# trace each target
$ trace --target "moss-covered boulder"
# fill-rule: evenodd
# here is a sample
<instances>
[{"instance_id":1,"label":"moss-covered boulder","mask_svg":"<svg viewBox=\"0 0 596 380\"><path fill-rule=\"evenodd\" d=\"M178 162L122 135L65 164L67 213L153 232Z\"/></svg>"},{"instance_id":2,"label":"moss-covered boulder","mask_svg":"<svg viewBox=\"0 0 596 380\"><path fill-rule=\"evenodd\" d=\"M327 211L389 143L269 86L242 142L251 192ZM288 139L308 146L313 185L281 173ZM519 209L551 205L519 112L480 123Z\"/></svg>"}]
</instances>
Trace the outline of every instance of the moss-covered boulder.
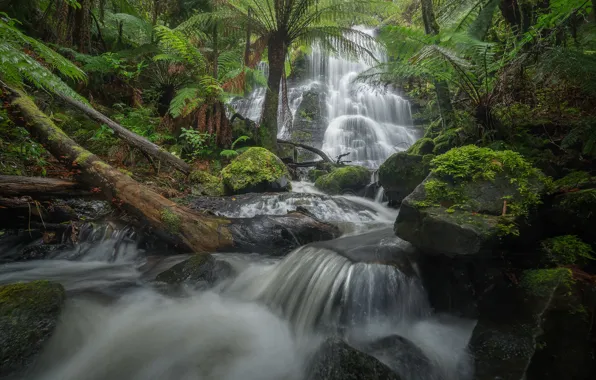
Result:
<instances>
[{"instance_id":1,"label":"moss-covered boulder","mask_svg":"<svg viewBox=\"0 0 596 380\"><path fill-rule=\"evenodd\" d=\"M29 364L40 350L45 341L50 337L54 330L64 303L65 296L63 287L59 284L46 281L35 281L28 283L19 283L0 286L0 378L22 370Z\"/></svg>"},{"instance_id":2,"label":"moss-covered boulder","mask_svg":"<svg viewBox=\"0 0 596 380\"><path fill-rule=\"evenodd\" d=\"M241 154L222 170L222 175L224 187L227 194L241 194L255 192L279 192L291 190L290 175L284 163L275 155L266 149L258 147L253 147Z\"/></svg>"},{"instance_id":3,"label":"moss-covered boulder","mask_svg":"<svg viewBox=\"0 0 596 380\"><path fill-rule=\"evenodd\" d=\"M392 205L399 205L403 200L407 196L426 178L430 170L429 163L433 156L425 156L407 153L408 152L400 152L392 155L380 166L378 171L379 179L379 184L384 188L385 194Z\"/></svg>"},{"instance_id":4,"label":"moss-covered boulder","mask_svg":"<svg viewBox=\"0 0 596 380\"><path fill-rule=\"evenodd\" d=\"M329 172L325 170L324 170L313 169L309 171L307 175L308 179L312 182L316 182L317 179L325 175L329 174Z\"/></svg>"},{"instance_id":5,"label":"moss-covered boulder","mask_svg":"<svg viewBox=\"0 0 596 380\"><path fill-rule=\"evenodd\" d=\"M189 176L192 188L192 195L217 196L224 196L224 187L222 182L220 178L216 177L205 171L196 170L192 172Z\"/></svg>"},{"instance_id":6,"label":"moss-covered boulder","mask_svg":"<svg viewBox=\"0 0 596 380\"><path fill-rule=\"evenodd\" d=\"M427 137L423 137L415 142L407 151L408 153L416 155L423 155L432 154L435 148L435 144L433 139Z\"/></svg>"},{"instance_id":7,"label":"moss-covered boulder","mask_svg":"<svg viewBox=\"0 0 596 380\"><path fill-rule=\"evenodd\" d=\"M229 263L217 260L212 256L208 254L195 254L189 259L175 265L169 269L157 275L155 281L162 282L172 285L186 283L201 287L208 287L227 277L232 273L232 269Z\"/></svg>"},{"instance_id":8,"label":"moss-covered boulder","mask_svg":"<svg viewBox=\"0 0 596 380\"><path fill-rule=\"evenodd\" d=\"M518 224L537 205L541 203L541 195L545 193L548 180L541 172L533 167L518 153L511 151L495 151L471 145L455 148L431 161L431 174L403 201L401 209L395 224L395 232L401 238L426 251L451 255L466 255L478 253L485 248L489 248L501 236L519 234Z\"/></svg>"},{"instance_id":9,"label":"moss-covered boulder","mask_svg":"<svg viewBox=\"0 0 596 380\"><path fill-rule=\"evenodd\" d=\"M316 180L315 185L316 188L329 194L334 194L355 193L364 189L370 182L370 177L371 175L368 169L358 166L345 166L334 170L329 174L321 176Z\"/></svg>"}]
</instances>

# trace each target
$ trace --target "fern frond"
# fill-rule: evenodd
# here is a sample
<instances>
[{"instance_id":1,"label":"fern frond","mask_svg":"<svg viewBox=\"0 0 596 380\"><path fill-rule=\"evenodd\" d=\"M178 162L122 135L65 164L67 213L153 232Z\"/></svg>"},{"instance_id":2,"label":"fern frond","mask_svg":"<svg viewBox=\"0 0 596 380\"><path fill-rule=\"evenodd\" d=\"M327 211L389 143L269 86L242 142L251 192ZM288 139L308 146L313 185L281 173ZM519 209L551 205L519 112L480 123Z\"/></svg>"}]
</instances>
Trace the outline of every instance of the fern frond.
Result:
<instances>
[{"instance_id":1,"label":"fern frond","mask_svg":"<svg viewBox=\"0 0 596 380\"><path fill-rule=\"evenodd\" d=\"M205 99L200 96L200 89L197 87L185 87L177 91L169 106L169 112L173 117L186 116L199 107L203 103Z\"/></svg>"}]
</instances>

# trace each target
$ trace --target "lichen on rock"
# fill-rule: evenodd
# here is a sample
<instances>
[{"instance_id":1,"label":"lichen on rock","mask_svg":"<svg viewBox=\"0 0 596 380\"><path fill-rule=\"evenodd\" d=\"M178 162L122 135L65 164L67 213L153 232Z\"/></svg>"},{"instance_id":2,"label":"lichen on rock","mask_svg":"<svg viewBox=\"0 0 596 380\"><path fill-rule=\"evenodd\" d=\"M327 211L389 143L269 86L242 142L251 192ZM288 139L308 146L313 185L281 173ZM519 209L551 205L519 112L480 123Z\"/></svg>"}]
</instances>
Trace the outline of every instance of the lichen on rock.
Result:
<instances>
[{"instance_id":1,"label":"lichen on rock","mask_svg":"<svg viewBox=\"0 0 596 380\"><path fill-rule=\"evenodd\" d=\"M253 147L241 154L222 170L222 177L226 193L231 194L240 194L254 192L280 192L291 190L290 175L284 163L275 155L266 149L258 147Z\"/></svg>"},{"instance_id":2,"label":"lichen on rock","mask_svg":"<svg viewBox=\"0 0 596 380\"><path fill-rule=\"evenodd\" d=\"M358 166L346 166L333 170L331 173L318 177L315 183L315 187L329 194L342 194L348 192L356 192L363 189L370 181L370 173L368 169Z\"/></svg>"}]
</instances>

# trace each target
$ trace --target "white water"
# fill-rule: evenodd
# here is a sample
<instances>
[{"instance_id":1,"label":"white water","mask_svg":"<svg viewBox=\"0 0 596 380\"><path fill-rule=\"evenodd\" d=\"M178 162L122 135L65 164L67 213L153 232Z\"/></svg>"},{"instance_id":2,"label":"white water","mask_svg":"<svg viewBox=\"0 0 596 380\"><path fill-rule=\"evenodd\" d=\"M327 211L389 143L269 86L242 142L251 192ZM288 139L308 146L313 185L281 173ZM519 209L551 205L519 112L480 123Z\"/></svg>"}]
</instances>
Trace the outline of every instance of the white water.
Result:
<instances>
[{"instance_id":1,"label":"white water","mask_svg":"<svg viewBox=\"0 0 596 380\"><path fill-rule=\"evenodd\" d=\"M302 101L302 94L313 89L324 94L326 107L323 112L327 122L323 141L311 141L310 144L320 148L332 158L349 152L351 154L344 158L353 164L376 168L393 153L405 150L420 137L420 131L413 126L410 103L396 93L378 89L355 81L357 75L371 67L365 60L354 61L331 55L315 46L307 58L309 69L309 77L304 82L288 86L289 107L295 121L297 111ZM247 99L237 100L233 104L238 112L253 120L260 119L266 89L261 87L254 90ZM283 125L280 104L278 138L290 139L293 126ZM382 60L386 58L380 50L375 53L377 59ZM374 33L373 29L358 28L369 35ZM261 70L267 70L264 65Z\"/></svg>"}]
</instances>

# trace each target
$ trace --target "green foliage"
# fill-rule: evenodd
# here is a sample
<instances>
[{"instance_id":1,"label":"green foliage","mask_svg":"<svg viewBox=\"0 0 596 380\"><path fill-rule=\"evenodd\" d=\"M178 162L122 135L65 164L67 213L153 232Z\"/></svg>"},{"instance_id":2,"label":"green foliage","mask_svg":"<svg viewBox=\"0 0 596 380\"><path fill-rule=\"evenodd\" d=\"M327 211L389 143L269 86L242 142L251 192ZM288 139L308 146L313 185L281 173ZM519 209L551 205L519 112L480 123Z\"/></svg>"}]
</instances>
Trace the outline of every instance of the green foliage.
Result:
<instances>
[{"instance_id":1,"label":"green foliage","mask_svg":"<svg viewBox=\"0 0 596 380\"><path fill-rule=\"evenodd\" d=\"M574 283L571 270L567 268L556 268L552 269L534 269L524 271L520 283L521 287L525 289L530 295L541 297L547 297L559 287L569 289Z\"/></svg>"},{"instance_id":2,"label":"green foliage","mask_svg":"<svg viewBox=\"0 0 596 380\"><path fill-rule=\"evenodd\" d=\"M231 149L226 150L222 150L219 155L227 159L233 158L237 156L242 152L240 150L236 150L235 147L238 143L244 142L250 139L250 137L245 135L238 137L231 145Z\"/></svg>"},{"instance_id":3,"label":"green foliage","mask_svg":"<svg viewBox=\"0 0 596 380\"><path fill-rule=\"evenodd\" d=\"M0 79L5 82L14 86L21 87L26 82L50 92L59 93L82 101L86 101L73 90L58 76L54 74L54 70L67 79L75 81L86 81L86 74L65 58L41 42L22 33L17 27L19 21L9 18L5 13L0 13Z\"/></svg>"},{"instance_id":4,"label":"green foliage","mask_svg":"<svg viewBox=\"0 0 596 380\"><path fill-rule=\"evenodd\" d=\"M174 141L174 137L169 133L160 131L160 118L155 116L154 109L143 107L132 108L122 104L115 104L114 107L119 112L113 115L113 118L123 126L136 134L146 138L152 142L160 144L162 143Z\"/></svg>"},{"instance_id":5,"label":"green foliage","mask_svg":"<svg viewBox=\"0 0 596 380\"><path fill-rule=\"evenodd\" d=\"M596 178L593 177L588 173L584 171L573 171L564 177L557 180L553 182L553 187L555 191L567 191L581 187L581 186L593 183L596 183Z\"/></svg>"},{"instance_id":6,"label":"green foliage","mask_svg":"<svg viewBox=\"0 0 596 380\"><path fill-rule=\"evenodd\" d=\"M567 265L576 264L583 265L589 260L596 260L596 259L593 255L593 251L590 245L583 242L579 237L572 235L564 235L545 240L541 244L543 250L548 261L556 265Z\"/></svg>"},{"instance_id":7,"label":"green foliage","mask_svg":"<svg viewBox=\"0 0 596 380\"><path fill-rule=\"evenodd\" d=\"M190 161L202 158L207 158L213 155L215 151L215 136L206 132L202 132L192 129L182 128L182 132L180 136L184 143L183 153Z\"/></svg>"}]
</instances>

